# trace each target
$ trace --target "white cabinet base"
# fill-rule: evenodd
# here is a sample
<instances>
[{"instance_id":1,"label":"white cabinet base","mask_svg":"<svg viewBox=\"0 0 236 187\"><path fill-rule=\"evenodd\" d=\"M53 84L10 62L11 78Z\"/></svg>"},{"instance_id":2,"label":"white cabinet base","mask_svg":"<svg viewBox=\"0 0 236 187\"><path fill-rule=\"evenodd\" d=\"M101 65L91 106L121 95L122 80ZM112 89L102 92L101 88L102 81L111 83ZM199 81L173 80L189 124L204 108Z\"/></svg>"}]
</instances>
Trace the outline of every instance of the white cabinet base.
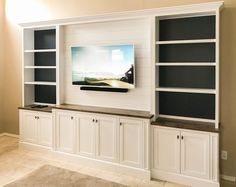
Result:
<instances>
[{"instance_id":1,"label":"white cabinet base","mask_svg":"<svg viewBox=\"0 0 236 187\"><path fill-rule=\"evenodd\" d=\"M186 176L184 175L167 172L153 169L152 171L151 169L151 178L173 182L180 184L181 184L193 187L220 187L220 186L219 182L209 181L211 180L206 180L198 178Z\"/></svg>"},{"instance_id":2,"label":"white cabinet base","mask_svg":"<svg viewBox=\"0 0 236 187\"><path fill-rule=\"evenodd\" d=\"M85 165L88 167L100 169L102 168L107 171L114 172L118 172L126 175L145 180L150 180L151 178L151 174L150 170L143 169L131 167L119 164L120 163L115 163L86 157L75 154L67 153L59 151L54 151L46 147L34 144L22 142L20 142L18 147L25 149L39 151L45 153L50 153L51 155L55 155L55 157L60 157L61 159L70 160L70 162L74 162L74 164L79 165Z\"/></svg>"}]
</instances>

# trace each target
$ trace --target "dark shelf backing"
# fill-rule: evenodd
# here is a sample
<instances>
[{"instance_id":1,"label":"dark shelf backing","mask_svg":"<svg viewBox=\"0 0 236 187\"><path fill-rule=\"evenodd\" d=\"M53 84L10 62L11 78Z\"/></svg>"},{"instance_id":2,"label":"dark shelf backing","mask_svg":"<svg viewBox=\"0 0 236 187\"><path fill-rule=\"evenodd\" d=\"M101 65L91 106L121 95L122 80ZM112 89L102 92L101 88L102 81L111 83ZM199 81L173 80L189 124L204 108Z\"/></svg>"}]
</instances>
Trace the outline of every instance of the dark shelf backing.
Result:
<instances>
[{"instance_id":1,"label":"dark shelf backing","mask_svg":"<svg viewBox=\"0 0 236 187\"><path fill-rule=\"evenodd\" d=\"M35 81L43 81L52 82L56 82L56 69L35 69Z\"/></svg>"},{"instance_id":2,"label":"dark shelf backing","mask_svg":"<svg viewBox=\"0 0 236 187\"><path fill-rule=\"evenodd\" d=\"M56 31L55 29L51 29L49 30L40 30L34 31L34 48L37 49L55 49L56 47Z\"/></svg>"},{"instance_id":3,"label":"dark shelf backing","mask_svg":"<svg viewBox=\"0 0 236 187\"><path fill-rule=\"evenodd\" d=\"M188 93L187 93L165 92L157 92L157 97L159 93L159 114L166 115L170 115L186 117L201 118L206 119L210 119L214 120L215 118L215 95L211 94Z\"/></svg>"},{"instance_id":4,"label":"dark shelf backing","mask_svg":"<svg viewBox=\"0 0 236 187\"><path fill-rule=\"evenodd\" d=\"M56 86L46 85L35 85L35 102L45 103L52 104L56 104Z\"/></svg>"},{"instance_id":5,"label":"dark shelf backing","mask_svg":"<svg viewBox=\"0 0 236 187\"><path fill-rule=\"evenodd\" d=\"M37 51L34 55L34 65L37 66L56 66L56 52L38 52L37 54Z\"/></svg>"},{"instance_id":6,"label":"dark shelf backing","mask_svg":"<svg viewBox=\"0 0 236 187\"><path fill-rule=\"evenodd\" d=\"M181 40L202 39L215 39L215 25L216 19L215 21L215 16L202 16L198 17L194 17L182 18L170 19L160 20L159 23L159 40L161 41L176 40Z\"/></svg>"},{"instance_id":7,"label":"dark shelf backing","mask_svg":"<svg viewBox=\"0 0 236 187\"><path fill-rule=\"evenodd\" d=\"M188 44L169 44L159 45L159 62L215 62L215 43L192 43Z\"/></svg>"},{"instance_id":8,"label":"dark shelf backing","mask_svg":"<svg viewBox=\"0 0 236 187\"><path fill-rule=\"evenodd\" d=\"M198 88L215 89L215 67L209 66L210 67L204 66L172 66L168 67L159 67L159 86L162 87L170 87L189 88Z\"/></svg>"}]
</instances>

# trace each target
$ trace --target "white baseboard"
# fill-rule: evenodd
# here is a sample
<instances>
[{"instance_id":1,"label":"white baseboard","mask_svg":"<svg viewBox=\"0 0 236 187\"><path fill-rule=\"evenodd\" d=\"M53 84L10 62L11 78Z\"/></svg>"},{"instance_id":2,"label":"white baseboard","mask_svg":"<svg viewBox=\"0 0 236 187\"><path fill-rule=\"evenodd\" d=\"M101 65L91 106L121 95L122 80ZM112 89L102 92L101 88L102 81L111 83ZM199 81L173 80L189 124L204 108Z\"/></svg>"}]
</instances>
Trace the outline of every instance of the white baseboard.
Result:
<instances>
[{"instance_id":1,"label":"white baseboard","mask_svg":"<svg viewBox=\"0 0 236 187\"><path fill-rule=\"evenodd\" d=\"M172 182L189 186L194 187L220 187L220 183L216 181L213 181L205 179L197 178L184 175L180 174L163 171L153 169L152 168L151 173L152 178L167 181Z\"/></svg>"},{"instance_id":2,"label":"white baseboard","mask_svg":"<svg viewBox=\"0 0 236 187\"><path fill-rule=\"evenodd\" d=\"M223 175L224 174L220 175L221 179L228 181L235 182L236 184L236 177L233 176Z\"/></svg>"},{"instance_id":3,"label":"white baseboard","mask_svg":"<svg viewBox=\"0 0 236 187\"><path fill-rule=\"evenodd\" d=\"M151 172L148 170L126 166L115 162L109 162L92 158L89 158L77 155L78 154L73 154L56 151L46 147L29 143L21 142L19 144L20 148L32 150L40 151L49 153L56 156L57 157L72 162L73 160L75 164L85 164L86 166L93 167L100 169L102 168L105 170L109 171L122 173L127 175L146 180L150 180Z\"/></svg>"},{"instance_id":4,"label":"white baseboard","mask_svg":"<svg viewBox=\"0 0 236 187\"><path fill-rule=\"evenodd\" d=\"M19 135L8 133L2 133L1 132L0 137L5 136L14 137L15 138L19 138Z\"/></svg>"}]
</instances>

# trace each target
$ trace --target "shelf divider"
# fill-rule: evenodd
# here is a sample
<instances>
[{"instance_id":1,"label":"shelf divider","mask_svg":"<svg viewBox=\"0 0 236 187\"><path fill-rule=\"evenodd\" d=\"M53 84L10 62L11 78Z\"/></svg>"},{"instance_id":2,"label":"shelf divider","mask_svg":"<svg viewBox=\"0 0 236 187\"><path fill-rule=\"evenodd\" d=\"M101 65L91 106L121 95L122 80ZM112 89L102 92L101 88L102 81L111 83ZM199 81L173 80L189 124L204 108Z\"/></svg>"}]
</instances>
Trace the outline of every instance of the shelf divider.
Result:
<instances>
[{"instance_id":1,"label":"shelf divider","mask_svg":"<svg viewBox=\"0 0 236 187\"><path fill-rule=\"evenodd\" d=\"M216 94L216 90L214 89L204 89L188 88L175 88L163 87L159 87L155 89L157 90L156 91L170 92L174 92L189 93L196 93L211 94Z\"/></svg>"},{"instance_id":2,"label":"shelf divider","mask_svg":"<svg viewBox=\"0 0 236 187\"><path fill-rule=\"evenodd\" d=\"M216 39L196 39L192 40L180 40L164 41L156 41L156 44L160 45L165 44L187 44L191 43L189 44L194 43L212 43L216 42Z\"/></svg>"}]
</instances>

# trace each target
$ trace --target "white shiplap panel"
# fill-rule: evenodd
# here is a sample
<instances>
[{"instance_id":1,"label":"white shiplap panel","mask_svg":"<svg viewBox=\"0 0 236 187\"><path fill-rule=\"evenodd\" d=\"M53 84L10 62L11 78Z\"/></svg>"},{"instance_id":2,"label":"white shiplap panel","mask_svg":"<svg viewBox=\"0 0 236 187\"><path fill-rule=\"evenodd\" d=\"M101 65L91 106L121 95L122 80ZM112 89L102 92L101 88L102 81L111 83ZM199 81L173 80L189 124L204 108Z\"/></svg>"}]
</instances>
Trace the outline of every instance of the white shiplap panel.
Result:
<instances>
[{"instance_id":1,"label":"white shiplap panel","mask_svg":"<svg viewBox=\"0 0 236 187\"><path fill-rule=\"evenodd\" d=\"M141 19L137 20L132 20L118 21L99 23L72 25L66 26L64 32L64 42L65 46L64 50L65 64L64 72L65 76L64 78L65 90L65 103L74 104L108 107L143 110L150 111L150 99L151 93L150 89L151 83L151 67L150 44L149 45L150 37L150 20L146 19ZM72 85L72 71L71 54L70 50L71 46L104 45L115 45L118 44L135 44L136 76L136 88L126 93L94 92L96 91L81 91L79 86Z\"/></svg>"}]
</instances>

